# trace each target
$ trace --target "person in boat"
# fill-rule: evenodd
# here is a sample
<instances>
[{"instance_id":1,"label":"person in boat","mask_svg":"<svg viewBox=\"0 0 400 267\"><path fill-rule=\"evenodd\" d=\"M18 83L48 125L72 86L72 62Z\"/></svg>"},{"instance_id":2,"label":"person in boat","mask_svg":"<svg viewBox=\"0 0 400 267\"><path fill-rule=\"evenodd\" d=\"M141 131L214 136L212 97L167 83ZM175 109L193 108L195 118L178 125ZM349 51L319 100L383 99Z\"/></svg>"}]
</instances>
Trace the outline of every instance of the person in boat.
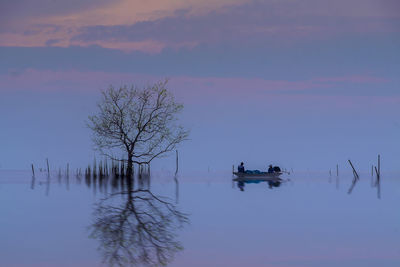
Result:
<instances>
[{"instance_id":1,"label":"person in boat","mask_svg":"<svg viewBox=\"0 0 400 267\"><path fill-rule=\"evenodd\" d=\"M242 161L238 167L238 172L240 173L244 173L245 171L244 164Z\"/></svg>"},{"instance_id":2,"label":"person in boat","mask_svg":"<svg viewBox=\"0 0 400 267\"><path fill-rule=\"evenodd\" d=\"M274 173L274 170L272 165L269 165L268 172L269 173Z\"/></svg>"},{"instance_id":3,"label":"person in boat","mask_svg":"<svg viewBox=\"0 0 400 267\"><path fill-rule=\"evenodd\" d=\"M273 171L277 173L280 172L281 172L281 168L278 166L274 166L273 169Z\"/></svg>"}]
</instances>

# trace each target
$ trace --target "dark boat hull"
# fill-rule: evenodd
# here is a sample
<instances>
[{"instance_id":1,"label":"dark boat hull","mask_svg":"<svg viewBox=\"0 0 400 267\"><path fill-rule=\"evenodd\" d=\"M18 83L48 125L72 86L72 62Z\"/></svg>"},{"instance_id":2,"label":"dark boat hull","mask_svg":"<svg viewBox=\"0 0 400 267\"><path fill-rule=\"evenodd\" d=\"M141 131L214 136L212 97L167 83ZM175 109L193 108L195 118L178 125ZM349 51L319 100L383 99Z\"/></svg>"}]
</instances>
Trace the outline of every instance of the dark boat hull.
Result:
<instances>
[{"instance_id":1,"label":"dark boat hull","mask_svg":"<svg viewBox=\"0 0 400 267\"><path fill-rule=\"evenodd\" d=\"M245 173L233 172L233 174L237 177L232 180L237 181L254 180L269 181L273 180L277 180L281 179L279 177L282 173L283 172L271 173Z\"/></svg>"}]
</instances>

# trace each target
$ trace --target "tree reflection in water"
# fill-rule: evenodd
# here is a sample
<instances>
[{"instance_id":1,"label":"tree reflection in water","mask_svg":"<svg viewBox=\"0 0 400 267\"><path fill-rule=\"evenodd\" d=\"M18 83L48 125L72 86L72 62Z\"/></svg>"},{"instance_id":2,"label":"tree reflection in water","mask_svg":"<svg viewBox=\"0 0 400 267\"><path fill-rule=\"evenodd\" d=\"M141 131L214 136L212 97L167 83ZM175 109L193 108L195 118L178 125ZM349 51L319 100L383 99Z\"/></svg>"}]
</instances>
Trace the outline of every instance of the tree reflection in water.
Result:
<instances>
[{"instance_id":1,"label":"tree reflection in water","mask_svg":"<svg viewBox=\"0 0 400 267\"><path fill-rule=\"evenodd\" d=\"M121 188L119 192L114 192L98 202L94 212L94 222L90 227L91 237L100 240L99 249L103 256L104 263L111 266L164 265L173 260L174 254L183 249L177 238L177 231L185 225L189 221L187 215L177 210L177 207L171 203L166 198L154 195L149 189L140 188L134 191L132 178L127 180L125 188Z\"/></svg>"}]
</instances>

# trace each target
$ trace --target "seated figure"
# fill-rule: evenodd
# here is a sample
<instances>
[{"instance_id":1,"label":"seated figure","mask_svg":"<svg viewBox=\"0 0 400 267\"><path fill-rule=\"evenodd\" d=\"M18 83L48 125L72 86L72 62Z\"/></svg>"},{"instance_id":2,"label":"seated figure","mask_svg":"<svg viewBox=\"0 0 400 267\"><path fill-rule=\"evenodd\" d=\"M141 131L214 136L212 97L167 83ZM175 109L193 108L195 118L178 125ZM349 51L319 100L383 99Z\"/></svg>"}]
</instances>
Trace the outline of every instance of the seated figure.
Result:
<instances>
[{"instance_id":1,"label":"seated figure","mask_svg":"<svg viewBox=\"0 0 400 267\"><path fill-rule=\"evenodd\" d=\"M273 169L274 172L281 172L281 170L279 166L274 166Z\"/></svg>"},{"instance_id":2,"label":"seated figure","mask_svg":"<svg viewBox=\"0 0 400 267\"><path fill-rule=\"evenodd\" d=\"M241 163L238 167L238 172L240 173L244 173L245 171L244 164L242 161Z\"/></svg>"},{"instance_id":3,"label":"seated figure","mask_svg":"<svg viewBox=\"0 0 400 267\"><path fill-rule=\"evenodd\" d=\"M273 165L269 165L268 172L269 173L273 173L274 171L273 167L271 166Z\"/></svg>"}]
</instances>

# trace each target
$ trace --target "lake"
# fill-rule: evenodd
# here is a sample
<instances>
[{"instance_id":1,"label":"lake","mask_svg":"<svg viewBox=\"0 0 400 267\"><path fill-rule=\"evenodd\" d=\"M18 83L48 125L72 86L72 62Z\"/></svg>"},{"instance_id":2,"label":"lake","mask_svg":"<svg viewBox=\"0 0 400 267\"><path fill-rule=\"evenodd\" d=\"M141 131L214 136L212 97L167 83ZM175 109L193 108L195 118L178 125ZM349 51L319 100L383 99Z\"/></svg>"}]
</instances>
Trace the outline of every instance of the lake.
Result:
<instances>
[{"instance_id":1,"label":"lake","mask_svg":"<svg viewBox=\"0 0 400 267\"><path fill-rule=\"evenodd\" d=\"M214 172L179 174L177 185L171 172L152 172L150 181L147 176L130 183L121 179L89 178L51 174L49 179L45 172L37 173L34 180L29 171L0 171L0 238L0 266L73 266L144 265L166 263L170 266L394 266L400 266L400 173L383 173L380 185L380 195L371 174L361 173L360 178L349 195L352 179L351 173L331 176L327 173L301 172L282 176L286 180L278 186L272 186L265 182L245 184L243 192L232 181L232 175L228 172Z\"/></svg>"}]
</instances>

